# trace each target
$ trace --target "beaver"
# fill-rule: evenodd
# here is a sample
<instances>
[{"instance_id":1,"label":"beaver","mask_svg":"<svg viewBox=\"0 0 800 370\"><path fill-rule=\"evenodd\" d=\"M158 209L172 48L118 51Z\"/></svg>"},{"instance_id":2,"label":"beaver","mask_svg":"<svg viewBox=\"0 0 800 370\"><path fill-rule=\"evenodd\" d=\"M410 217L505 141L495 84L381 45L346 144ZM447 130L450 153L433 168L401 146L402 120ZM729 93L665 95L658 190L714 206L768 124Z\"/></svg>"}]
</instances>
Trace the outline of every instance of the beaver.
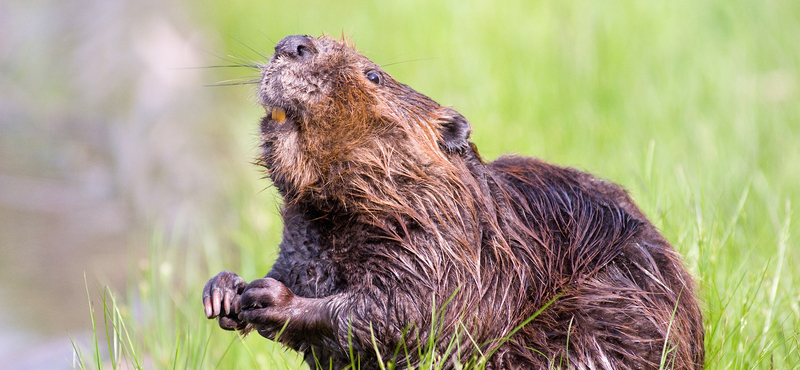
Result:
<instances>
[{"instance_id":1,"label":"beaver","mask_svg":"<svg viewBox=\"0 0 800 370\"><path fill-rule=\"evenodd\" d=\"M361 54L346 40L298 35L279 40L270 61L263 68L258 97L267 114L260 123L261 154L259 161L283 198L282 217L285 226L278 259L265 278L248 283L229 270L216 275L204 287L203 302L207 318L217 318L223 330L255 331L302 353L311 368L339 369L354 365L363 369L417 367L424 361L435 361L443 368L529 369L560 368L591 369L701 369L704 362L704 334L693 282L679 256L620 186L580 171L521 156L503 156L491 162L484 161L470 139L471 127L466 117L399 82Z\"/></svg>"}]
</instances>

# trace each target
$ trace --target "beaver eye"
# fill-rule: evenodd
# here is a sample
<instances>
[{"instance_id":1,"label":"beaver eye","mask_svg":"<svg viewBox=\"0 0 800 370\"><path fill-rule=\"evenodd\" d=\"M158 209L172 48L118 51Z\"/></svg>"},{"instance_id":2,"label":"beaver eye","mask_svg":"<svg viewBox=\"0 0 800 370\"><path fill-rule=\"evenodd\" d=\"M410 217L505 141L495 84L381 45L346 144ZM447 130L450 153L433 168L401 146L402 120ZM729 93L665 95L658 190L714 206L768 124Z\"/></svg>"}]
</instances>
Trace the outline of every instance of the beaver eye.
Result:
<instances>
[{"instance_id":1,"label":"beaver eye","mask_svg":"<svg viewBox=\"0 0 800 370\"><path fill-rule=\"evenodd\" d=\"M373 71L370 71L366 73L366 78L373 83L377 85L381 84L382 80L380 76L377 72Z\"/></svg>"}]
</instances>

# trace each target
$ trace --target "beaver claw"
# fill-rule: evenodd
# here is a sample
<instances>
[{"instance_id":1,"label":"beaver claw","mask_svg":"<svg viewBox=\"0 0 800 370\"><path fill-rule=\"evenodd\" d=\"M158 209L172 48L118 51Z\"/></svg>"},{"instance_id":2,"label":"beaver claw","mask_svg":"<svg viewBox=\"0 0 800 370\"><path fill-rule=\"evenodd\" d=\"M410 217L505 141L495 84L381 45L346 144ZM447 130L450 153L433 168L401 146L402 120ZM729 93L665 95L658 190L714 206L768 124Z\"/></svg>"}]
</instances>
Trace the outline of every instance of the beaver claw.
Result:
<instances>
[{"instance_id":1,"label":"beaver claw","mask_svg":"<svg viewBox=\"0 0 800 370\"><path fill-rule=\"evenodd\" d=\"M208 281L203 290L203 303L206 317L210 319L218 317L220 327L227 330L232 330L244 328L245 324L237 318L240 311L240 303L241 295L247 285L243 279L234 273L229 271L223 271Z\"/></svg>"}]
</instances>

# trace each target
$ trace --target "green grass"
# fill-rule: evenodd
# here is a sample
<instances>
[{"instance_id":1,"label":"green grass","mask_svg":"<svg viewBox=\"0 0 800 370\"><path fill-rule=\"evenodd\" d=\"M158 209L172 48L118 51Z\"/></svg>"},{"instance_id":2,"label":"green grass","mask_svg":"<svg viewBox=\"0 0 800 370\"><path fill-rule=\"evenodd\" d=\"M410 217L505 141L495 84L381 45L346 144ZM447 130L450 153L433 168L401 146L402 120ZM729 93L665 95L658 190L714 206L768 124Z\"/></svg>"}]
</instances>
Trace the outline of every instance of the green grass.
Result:
<instances>
[{"instance_id":1,"label":"green grass","mask_svg":"<svg viewBox=\"0 0 800 370\"><path fill-rule=\"evenodd\" d=\"M795 247L799 236L795 215L800 195L800 1L653 2L593 1L434 2L422 0L398 2L259 1L223 2L206 0L190 4L198 24L206 24L220 34L220 53L255 60L262 59L244 45L268 53L275 41L289 34L345 34L353 38L359 48L398 79L464 114L473 124L473 139L487 159L509 152L540 157L559 164L573 166L621 183L683 256L698 283L706 327L707 369L786 369L800 367L800 275L793 271L800 261ZM207 278L224 269L235 270L248 280L264 276L275 257L280 230L276 197L252 166L243 173L220 174L231 178L228 222L196 232L202 242L187 247L157 231L148 259L124 300L105 301L103 316L96 305L95 320L106 317L118 333L115 359L148 368L227 369L267 368L302 369L300 357L256 335L241 341L235 334L222 331L204 318L199 294ZM228 109L246 113L225 123L239 140L230 146L254 148L258 108L252 105L251 90L230 87ZM233 68L209 79L250 78L253 72ZM99 362L102 368L115 368L107 353Z\"/></svg>"}]
</instances>

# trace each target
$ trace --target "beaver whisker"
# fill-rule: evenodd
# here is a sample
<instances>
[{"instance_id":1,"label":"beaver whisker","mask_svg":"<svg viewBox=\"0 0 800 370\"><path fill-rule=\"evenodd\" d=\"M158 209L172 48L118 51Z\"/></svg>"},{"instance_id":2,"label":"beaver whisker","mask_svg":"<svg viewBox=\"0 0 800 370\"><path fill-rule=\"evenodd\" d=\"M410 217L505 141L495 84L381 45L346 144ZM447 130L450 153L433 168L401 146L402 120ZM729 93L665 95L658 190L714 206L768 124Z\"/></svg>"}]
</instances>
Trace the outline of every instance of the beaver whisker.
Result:
<instances>
[{"instance_id":1,"label":"beaver whisker","mask_svg":"<svg viewBox=\"0 0 800 370\"><path fill-rule=\"evenodd\" d=\"M422 58L407 60L400 61L383 64L379 65L383 68L399 64L415 62L433 60L438 58L429 57L431 58Z\"/></svg>"},{"instance_id":2,"label":"beaver whisker","mask_svg":"<svg viewBox=\"0 0 800 370\"><path fill-rule=\"evenodd\" d=\"M237 81L235 78L231 80L225 80L217 83L211 84L206 84L202 86L207 87L216 87L229 86L252 85L259 84L261 80L257 79L253 79L241 81Z\"/></svg>"},{"instance_id":3,"label":"beaver whisker","mask_svg":"<svg viewBox=\"0 0 800 370\"><path fill-rule=\"evenodd\" d=\"M208 66L190 67L174 67L169 69L176 70L202 69L226 68L247 68L259 70L263 68L263 65L257 64L233 64L229 65L212 65Z\"/></svg>"}]
</instances>

